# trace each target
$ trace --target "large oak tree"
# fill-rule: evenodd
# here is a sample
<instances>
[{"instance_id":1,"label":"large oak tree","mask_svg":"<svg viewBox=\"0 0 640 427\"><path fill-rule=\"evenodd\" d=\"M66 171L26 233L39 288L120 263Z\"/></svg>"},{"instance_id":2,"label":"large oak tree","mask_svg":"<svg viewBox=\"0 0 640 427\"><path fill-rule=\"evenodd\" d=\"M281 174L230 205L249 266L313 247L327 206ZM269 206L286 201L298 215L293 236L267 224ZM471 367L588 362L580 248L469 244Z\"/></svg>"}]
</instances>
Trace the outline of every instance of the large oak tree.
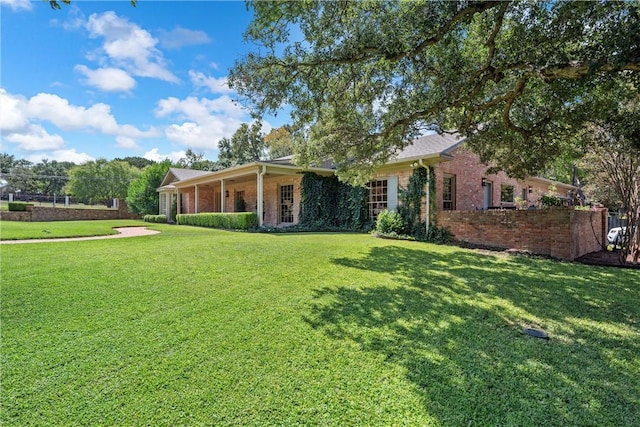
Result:
<instances>
[{"instance_id":1,"label":"large oak tree","mask_svg":"<svg viewBox=\"0 0 640 427\"><path fill-rule=\"evenodd\" d=\"M537 173L565 150L569 137L595 116L611 113L637 92L640 69L640 6L638 2L519 1L515 2L448 1L361 1L249 2L256 15L244 37L258 48L237 62L230 75L230 83L258 115L276 112L286 104L291 107L298 161L305 165L329 156L338 162L342 176L363 181L374 167L385 162L414 137L428 129L460 132L468 137L468 143L486 161L493 161L514 177Z\"/></svg>"}]
</instances>

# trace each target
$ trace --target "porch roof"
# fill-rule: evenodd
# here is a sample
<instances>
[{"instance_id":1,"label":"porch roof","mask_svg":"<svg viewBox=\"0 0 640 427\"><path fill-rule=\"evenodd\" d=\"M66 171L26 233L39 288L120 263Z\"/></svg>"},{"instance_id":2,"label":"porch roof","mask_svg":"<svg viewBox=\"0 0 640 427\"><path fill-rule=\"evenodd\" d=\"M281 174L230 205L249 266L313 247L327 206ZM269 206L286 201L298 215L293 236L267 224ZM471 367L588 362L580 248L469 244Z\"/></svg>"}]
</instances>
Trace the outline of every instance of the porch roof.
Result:
<instances>
[{"instance_id":1,"label":"porch roof","mask_svg":"<svg viewBox=\"0 0 640 427\"><path fill-rule=\"evenodd\" d=\"M259 174L263 172L268 175L293 175L305 172L313 172L322 175L331 175L335 173L334 169L312 167L304 169L287 162L273 161L259 161L228 168L223 170L203 173L178 181L173 182L176 188L182 188L200 184L210 183L224 180L251 176Z\"/></svg>"}]
</instances>

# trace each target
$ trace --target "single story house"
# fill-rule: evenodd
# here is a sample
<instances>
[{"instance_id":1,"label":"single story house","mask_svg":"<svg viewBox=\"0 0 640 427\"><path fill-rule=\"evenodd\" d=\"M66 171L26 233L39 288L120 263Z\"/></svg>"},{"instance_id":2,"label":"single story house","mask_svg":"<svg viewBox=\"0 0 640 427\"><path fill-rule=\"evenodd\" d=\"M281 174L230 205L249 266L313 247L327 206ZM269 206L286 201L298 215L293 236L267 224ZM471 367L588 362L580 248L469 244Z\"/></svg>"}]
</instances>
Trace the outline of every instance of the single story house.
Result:
<instances>
[{"instance_id":1,"label":"single story house","mask_svg":"<svg viewBox=\"0 0 640 427\"><path fill-rule=\"evenodd\" d=\"M438 210L478 210L515 208L519 197L523 206L535 206L541 196L548 192L550 185L554 185L560 198L567 198L577 187L536 177L519 180L510 178L503 173L487 174L487 166L481 163L479 157L464 147L464 138L447 134L434 134L419 138L374 173L368 186L369 192L368 206L372 218L384 209L396 209L398 202L398 193L400 188L406 187L414 169L420 167L433 167L436 180L436 195L425 193L425 206L429 206L428 199L435 197ZM253 211L257 213L260 225L280 227L298 224L299 219L302 172L312 172L326 177L336 173L330 162L319 166L303 169L293 164L290 156L278 159L254 162L214 172L172 168L167 173L158 189L160 197L159 213L168 215L175 200L178 213ZM423 221L427 217L423 210Z\"/></svg>"}]
</instances>

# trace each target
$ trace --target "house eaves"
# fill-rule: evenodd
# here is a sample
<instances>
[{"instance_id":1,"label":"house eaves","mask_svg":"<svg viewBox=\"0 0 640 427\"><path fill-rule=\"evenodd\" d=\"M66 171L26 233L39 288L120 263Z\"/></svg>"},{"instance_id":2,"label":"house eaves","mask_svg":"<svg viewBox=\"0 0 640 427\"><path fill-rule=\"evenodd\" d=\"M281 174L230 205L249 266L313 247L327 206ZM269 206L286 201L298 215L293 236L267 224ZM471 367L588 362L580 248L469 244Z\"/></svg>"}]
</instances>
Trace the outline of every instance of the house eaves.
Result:
<instances>
[{"instance_id":1,"label":"house eaves","mask_svg":"<svg viewBox=\"0 0 640 427\"><path fill-rule=\"evenodd\" d=\"M557 181L552 180L541 177L530 177L526 178L526 180L548 185L553 185L557 187L558 188L562 188L568 190L577 190L578 188L579 187L573 185L564 183Z\"/></svg>"},{"instance_id":2,"label":"house eaves","mask_svg":"<svg viewBox=\"0 0 640 427\"><path fill-rule=\"evenodd\" d=\"M293 175L305 172L314 172L323 175L330 175L335 173L333 169L317 168L312 167L304 169L294 165L282 164L258 161L225 169L220 171L209 172L205 174L173 183L178 188L183 188L195 185L219 181L226 179L231 179L254 174L259 174L264 167L267 173L271 173L281 175Z\"/></svg>"}]
</instances>

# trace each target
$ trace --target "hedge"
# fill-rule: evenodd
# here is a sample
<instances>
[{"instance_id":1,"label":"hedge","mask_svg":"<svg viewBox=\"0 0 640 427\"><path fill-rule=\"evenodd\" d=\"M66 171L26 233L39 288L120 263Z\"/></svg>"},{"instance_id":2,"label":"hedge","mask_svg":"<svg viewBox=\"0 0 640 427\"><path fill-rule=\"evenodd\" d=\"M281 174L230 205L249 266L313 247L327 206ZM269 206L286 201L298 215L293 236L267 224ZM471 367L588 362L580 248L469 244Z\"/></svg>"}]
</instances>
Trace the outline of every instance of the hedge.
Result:
<instances>
[{"instance_id":1,"label":"hedge","mask_svg":"<svg viewBox=\"0 0 640 427\"><path fill-rule=\"evenodd\" d=\"M258 223L258 218L256 213L248 212L240 213L210 213L188 214L178 214L176 217L177 224L184 225L189 225L213 228L234 229L246 230L257 227Z\"/></svg>"},{"instance_id":2,"label":"hedge","mask_svg":"<svg viewBox=\"0 0 640 427\"><path fill-rule=\"evenodd\" d=\"M33 204L31 204L24 202L10 202L9 201L8 206L9 211L26 211L27 206L33 206Z\"/></svg>"},{"instance_id":3,"label":"hedge","mask_svg":"<svg viewBox=\"0 0 640 427\"><path fill-rule=\"evenodd\" d=\"M166 223L167 219L166 215L153 215L147 214L149 215L144 215L143 220L143 221L147 222L158 223Z\"/></svg>"}]
</instances>

